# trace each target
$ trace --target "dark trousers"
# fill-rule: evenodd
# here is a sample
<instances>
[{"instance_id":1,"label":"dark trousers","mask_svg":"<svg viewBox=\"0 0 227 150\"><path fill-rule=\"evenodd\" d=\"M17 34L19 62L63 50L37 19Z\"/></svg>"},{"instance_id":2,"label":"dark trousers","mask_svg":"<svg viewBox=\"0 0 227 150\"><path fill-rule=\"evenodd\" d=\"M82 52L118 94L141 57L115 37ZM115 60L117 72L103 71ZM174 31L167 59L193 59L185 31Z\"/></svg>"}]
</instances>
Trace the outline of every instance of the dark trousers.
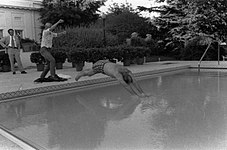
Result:
<instances>
[{"instance_id":1,"label":"dark trousers","mask_svg":"<svg viewBox=\"0 0 227 150\"><path fill-rule=\"evenodd\" d=\"M5 53L5 51L0 51L0 59L1 61L4 57Z\"/></svg>"},{"instance_id":2,"label":"dark trousers","mask_svg":"<svg viewBox=\"0 0 227 150\"><path fill-rule=\"evenodd\" d=\"M40 51L41 55L45 58L46 62L44 69L44 70L41 75L40 77L42 78L46 78L45 77L50 70L50 75L53 76L56 74L55 71L55 63L56 65L55 59L51 54L50 52L51 48L42 47Z\"/></svg>"}]
</instances>

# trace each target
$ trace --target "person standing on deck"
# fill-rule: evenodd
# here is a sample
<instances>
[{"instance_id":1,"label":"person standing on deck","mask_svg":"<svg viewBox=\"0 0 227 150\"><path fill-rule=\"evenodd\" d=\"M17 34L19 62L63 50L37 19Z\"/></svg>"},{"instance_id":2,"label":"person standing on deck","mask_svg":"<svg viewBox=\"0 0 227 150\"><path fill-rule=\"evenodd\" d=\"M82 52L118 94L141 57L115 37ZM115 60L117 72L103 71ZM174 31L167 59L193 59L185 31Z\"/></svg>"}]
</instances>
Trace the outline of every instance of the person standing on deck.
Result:
<instances>
[{"instance_id":1,"label":"person standing on deck","mask_svg":"<svg viewBox=\"0 0 227 150\"><path fill-rule=\"evenodd\" d=\"M41 55L45 58L46 62L46 64L44 70L41 75L40 78L41 81L44 80L45 77L50 70L50 77L49 75L48 80L53 81L66 81L67 79L62 78L57 75L55 69L55 59L50 52L51 51L53 38L56 37L66 34L66 31L60 33L56 33L52 32L59 24L64 22L64 20L60 19L58 22L53 25L50 23L46 23L42 35L41 45L41 49L40 51Z\"/></svg>"},{"instance_id":2,"label":"person standing on deck","mask_svg":"<svg viewBox=\"0 0 227 150\"><path fill-rule=\"evenodd\" d=\"M9 29L8 32L9 34L10 35L5 37L0 40L0 45L4 48L5 48L7 53L8 53L9 58L11 67L11 71L12 71L14 75L16 74L14 62L14 59L16 59L18 65L19 71L20 69L21 74L25 74L28 72L24 71L24 70L21 60L20 56L20 52L21 46L20 41L18 37L14 35L14 31L13 29Z\"/></svg>"}]
</instances>

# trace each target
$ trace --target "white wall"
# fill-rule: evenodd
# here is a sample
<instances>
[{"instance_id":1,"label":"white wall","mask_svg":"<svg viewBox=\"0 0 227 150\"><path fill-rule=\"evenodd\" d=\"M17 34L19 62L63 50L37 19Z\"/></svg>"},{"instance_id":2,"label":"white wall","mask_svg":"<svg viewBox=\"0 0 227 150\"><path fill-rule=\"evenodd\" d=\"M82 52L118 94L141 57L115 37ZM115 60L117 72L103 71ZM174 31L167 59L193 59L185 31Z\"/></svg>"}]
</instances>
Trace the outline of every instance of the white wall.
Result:
<instances>
[{"instance_id":1,"label":"white wall","mask_svg":"<svg viewBox=\"0 0 227 150\"><path fill-rule=\"evenodd\" d=\"M13 6L28 7L32 7L30 8L34 7L38 7L39 9L40 5L35 5L38 4L39 4L43 1L41 0L0 0L0 5L6 5Z\"/></svg>"},{"instance_id":2,"label":"white wall","mask_svg":"<svg viewBox=\"0 0 227 150\"><path fill-rule=\"evenodd\" d=\"M28 38L33 39L39 42L40 42L40 36L41 30L40 28L41 24L38 19L39 18L39 14L37 10L34 8L41 7L41 0L0 0L0 31L2 28L3 32L3 36L5 36L9 34L7 32L9 28L11 28L17 30L23 30L23 38Z\"/></svg>"}]
</instances>

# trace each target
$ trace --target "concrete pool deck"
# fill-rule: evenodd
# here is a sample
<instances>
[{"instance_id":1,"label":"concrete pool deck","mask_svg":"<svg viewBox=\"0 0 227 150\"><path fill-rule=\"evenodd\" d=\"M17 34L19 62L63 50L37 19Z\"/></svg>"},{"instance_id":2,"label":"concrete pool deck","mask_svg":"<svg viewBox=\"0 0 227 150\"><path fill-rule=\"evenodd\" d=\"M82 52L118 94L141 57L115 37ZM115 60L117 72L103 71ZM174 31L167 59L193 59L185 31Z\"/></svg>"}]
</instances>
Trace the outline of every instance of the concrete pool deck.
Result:
<instances>
[{"instance_id":1,"label":"concrete pool deck","mask_svg":"<svg viewBox=\"0 0 227 150\"><path fill-rule=\"evenodd\" d=\"M77 83L74 78L77 73L78 73L75 68L72 68L72 64L67 62L63 63L63 69L57 70L56 73L59 74L68 75L72 77L64 82L49 82L37 84L32 81L40 77L41 72L36 71L36 66L30 62L29 57L22 55L23 64L26 69L27 74L21 74L18 71L16 75L11 74L13 72L0 72L0 100L8 99L17 97L18 92L25 91L21 96L26 95L26 91L33 89L35 89L34 93L30 94L30 95L38 93L37 91L41 93L46 91L47 89L43 91L43 88L55 88L51 90L53 91L57 89L62 87L56 87L60 85L68 86L68 88L73 87L78 84L83 85L84 83L91 82L95 80L107 78L107 76L100 74L95 75L91 77L84 77L80 79ZM144 65L131 65L127 67L135 74L138 74L138 76L144 73L150 74L155 73L174 70L174 69L193 68L198 68L198 61L161 61L159 62L154 62L144 63ZM223 69L227 69L227 61L220 61L220 64L216 61L203 61L201 64L201 68ZM93 65L90 63L85 63L84 69L91 67ZM11 95L16 93L17 94L13 96ZM120 63L122 62L117 62Z\"/></svg>"}]
</instances>

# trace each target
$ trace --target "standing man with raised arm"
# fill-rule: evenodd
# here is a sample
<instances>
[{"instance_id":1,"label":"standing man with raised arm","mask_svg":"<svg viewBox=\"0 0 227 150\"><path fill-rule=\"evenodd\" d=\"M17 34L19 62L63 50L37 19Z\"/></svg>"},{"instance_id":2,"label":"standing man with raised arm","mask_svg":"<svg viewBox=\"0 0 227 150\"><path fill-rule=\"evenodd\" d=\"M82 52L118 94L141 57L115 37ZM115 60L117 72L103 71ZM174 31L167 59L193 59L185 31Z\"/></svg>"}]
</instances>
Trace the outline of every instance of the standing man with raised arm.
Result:
<instances>
[{"instance_id":1,"label":"standing man with raised arm","mask_svg":"<svg viewBox=\"0 0 227 150\"><path fill-rule=\"evenodd\" d=\"M53 25L50 23L46 23L42 35L41 45L41 49L40 51L41 55L45 58L46 62L46 64L44 70L41 75L40 78L41 81L40 82L45 79L45 77L50 70L50 76L48 78L49 81L66 81L67 79L60 78L56 73L55 68L55 58L51 55L50 51L52 47L52 42L54 37L57 37L66 34L66 31L59 33L54 33L53 31L57 26L59 24L64 22L64 20L60 19L58 22Z\"/></svg>"}]
</instances>

